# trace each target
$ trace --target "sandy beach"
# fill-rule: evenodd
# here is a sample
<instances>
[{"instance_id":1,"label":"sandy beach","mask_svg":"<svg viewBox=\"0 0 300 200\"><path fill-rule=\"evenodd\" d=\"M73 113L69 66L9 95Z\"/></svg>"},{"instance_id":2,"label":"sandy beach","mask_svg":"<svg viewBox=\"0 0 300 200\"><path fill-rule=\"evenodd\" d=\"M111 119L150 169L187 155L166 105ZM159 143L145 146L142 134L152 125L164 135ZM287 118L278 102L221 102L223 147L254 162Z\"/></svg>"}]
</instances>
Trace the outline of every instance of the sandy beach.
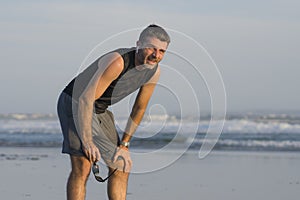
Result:
<instances>
[{"instance_id":1,"label":"sandy beach","mask_svg":"<svg viewBox=\"0 0 300 200\"><path fill-rule=\"evenodd\" d=\"M153 172L137 174L132 174L129 181L128 198L133 200L138 199L146 200L161 199L205 199L216 200L223 199L238 200L259 199L280 200L284 199L293 200L299 199L300 193L300 175L299 171L300 163L300 154L291 152L230 152L214 151L201 161L197 156L197 152L187 152L179 159L168 167ZM41 200L65 199L65 186L70 167L68 156L60 154L60 148L8 148L0 147L0 163L1 167L0 174L0 187L1 199L6 200L10 199L17 200L26 199ZM95 181L93 176L90 176L87 188L87 199L107 199L106 194L106 184L99 183ZM171 152L162 152L157 155L163 159Z\"/></svg>"}]
</instances>

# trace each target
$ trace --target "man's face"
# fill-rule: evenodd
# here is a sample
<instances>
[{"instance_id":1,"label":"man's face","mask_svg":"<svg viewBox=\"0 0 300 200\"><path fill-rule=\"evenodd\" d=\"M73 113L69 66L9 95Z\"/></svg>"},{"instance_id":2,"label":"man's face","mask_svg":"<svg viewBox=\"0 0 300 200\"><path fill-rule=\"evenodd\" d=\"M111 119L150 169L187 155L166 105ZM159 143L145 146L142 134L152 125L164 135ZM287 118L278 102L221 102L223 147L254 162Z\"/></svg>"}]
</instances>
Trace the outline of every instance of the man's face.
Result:
<instances>
[{"instance_id":1,"label":"man's face","mask_svg":"<svg viewBox=\"0 0 300 200\"><path fill-rule=\"evenodd\" d=\"M163 58L165 53L168 46L168 42L164 42L154 37L149 37L142 41L138 41L137 44L139 49L138 52L137 56L139 64L144 64L148 65L153 66L159 63Z\"/></svg>"}]
</instances>

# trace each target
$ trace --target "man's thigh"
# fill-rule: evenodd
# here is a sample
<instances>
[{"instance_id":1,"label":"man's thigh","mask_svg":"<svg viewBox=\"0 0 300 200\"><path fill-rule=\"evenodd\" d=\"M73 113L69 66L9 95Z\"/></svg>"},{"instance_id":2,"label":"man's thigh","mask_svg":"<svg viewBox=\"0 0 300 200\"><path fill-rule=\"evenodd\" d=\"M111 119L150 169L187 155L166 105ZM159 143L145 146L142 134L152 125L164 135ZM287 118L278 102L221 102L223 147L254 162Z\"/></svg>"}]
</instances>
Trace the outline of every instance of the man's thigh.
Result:
<instances>
[{"instance_id":1,"label":"man's thigh","mask_svg":"<svg viewBox=\"0 0 300 200\"><path fill-rule=\"evenodd\" d=\"M99 114L95 114L93 117L93 141L100 151L102 159L108 164L111 163L117 147L118 147L120 140L115 126L113 114L109 111L107 110L103 113Z\"/></svg>"}]
</instances>

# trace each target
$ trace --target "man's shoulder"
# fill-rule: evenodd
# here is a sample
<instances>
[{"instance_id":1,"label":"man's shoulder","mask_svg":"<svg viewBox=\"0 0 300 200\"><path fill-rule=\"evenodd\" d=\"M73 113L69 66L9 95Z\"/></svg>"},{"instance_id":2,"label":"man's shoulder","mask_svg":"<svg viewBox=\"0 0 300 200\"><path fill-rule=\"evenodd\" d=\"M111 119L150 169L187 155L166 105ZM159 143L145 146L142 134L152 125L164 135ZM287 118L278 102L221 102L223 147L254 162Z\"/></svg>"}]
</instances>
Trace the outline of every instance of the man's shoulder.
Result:
<instances>
[{"instance_id":1,"label":"man's shoulder","mask_svg":"<svg viewBox=\"0 0 300 200\"><path fill-rule=\"evenodd\" d=\"M120 70L122 71L124 67L124 61L122 57L119 53L115 52L110 52L100 58L98 62L98 67L102 69L106 69L112 67L115 69L113 70Z\"/></svg>"},{"instance_id":2,"label":"man's shoulder","mask_svg":"<svg viewBox=\"0 0 300 200\"><path fill-rule=\"evenodd\" d=\"M130 47L132 48L121 48L117 49L114 51L112 51L117 53L122 57L123 61L124 68L122 73L124 73L129 69L133 68L135 65L135 54L136 48L134 47Z\"/></svg>"}]
</instances>

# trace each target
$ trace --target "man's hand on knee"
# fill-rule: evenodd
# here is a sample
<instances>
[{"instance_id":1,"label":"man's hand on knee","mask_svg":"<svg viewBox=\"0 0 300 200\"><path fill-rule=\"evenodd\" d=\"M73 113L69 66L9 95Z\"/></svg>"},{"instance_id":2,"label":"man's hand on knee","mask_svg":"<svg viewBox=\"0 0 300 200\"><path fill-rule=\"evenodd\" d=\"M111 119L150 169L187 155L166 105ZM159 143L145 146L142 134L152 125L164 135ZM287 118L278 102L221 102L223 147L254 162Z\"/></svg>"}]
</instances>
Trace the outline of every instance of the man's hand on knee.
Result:
<instances>
[{"instance_id":1,"label":"man's hand on knee","mask_svg":"<svg viewBox=\"0 0 300 200\"><path fill-rule=\"evenodd\" d=\"M132 162L128 148L122 147L118 147L113 159L113 163L117 165L118 169L128 173L130 172L132 166Z\"/></svg>"}]
</instances>

